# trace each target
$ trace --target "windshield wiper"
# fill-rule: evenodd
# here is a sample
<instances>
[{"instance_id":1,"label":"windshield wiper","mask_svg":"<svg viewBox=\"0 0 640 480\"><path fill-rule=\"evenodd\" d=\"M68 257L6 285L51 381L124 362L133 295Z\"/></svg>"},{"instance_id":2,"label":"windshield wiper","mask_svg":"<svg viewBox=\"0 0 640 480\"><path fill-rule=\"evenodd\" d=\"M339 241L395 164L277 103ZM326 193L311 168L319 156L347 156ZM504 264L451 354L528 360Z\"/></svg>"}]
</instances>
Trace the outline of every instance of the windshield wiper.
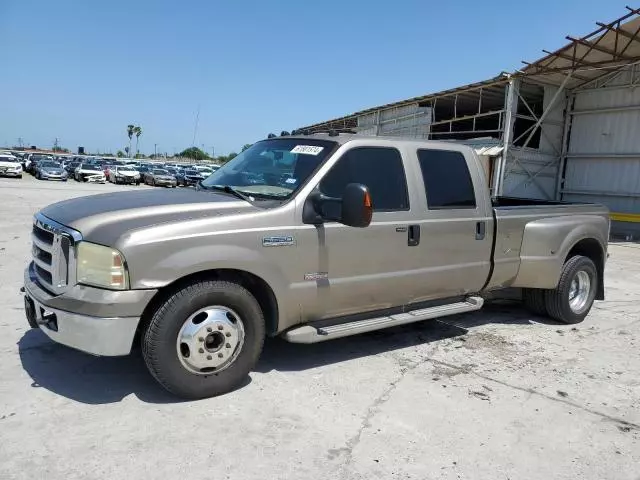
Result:
<instances>
[{"instance_id":1,"label":"windshield wiper","mask_svg":"<svg viewBox=\"0 0 640 480\"><path fill-rule=\"evenodd\" d=\"M256 200L252 197L243 193L235 188L228 185L217 185L205 186L201 184L201 186L207 189L219 190L232 195L247 202L251 203Z\"/></svg>"}]
</instances>

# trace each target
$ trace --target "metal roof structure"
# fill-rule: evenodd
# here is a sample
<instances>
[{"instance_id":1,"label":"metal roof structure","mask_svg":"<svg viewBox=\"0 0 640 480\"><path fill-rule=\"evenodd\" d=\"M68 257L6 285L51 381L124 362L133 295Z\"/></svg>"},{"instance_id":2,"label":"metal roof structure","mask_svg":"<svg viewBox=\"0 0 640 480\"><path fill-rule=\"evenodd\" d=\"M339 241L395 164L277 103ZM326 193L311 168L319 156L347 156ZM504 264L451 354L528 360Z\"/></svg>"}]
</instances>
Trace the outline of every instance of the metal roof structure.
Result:
<instances>
[{"instance_id":1,"label":"metal roof structure","mask_svg":"<svg viewBox=\"0 0 640 480\"><path fill-rule=\"evenodd\" d=\"M553 52L543 50L546 56L532 63L524 62L527 67L516 73L532 78L541 80L546 83L559 84L563 82L567 74L571 73L571 78L566 88L575 88L628 65L640 62L640 9L625 7L629 10L627 14L609 23L596 22L599 28L581 38L565 37L570 43Z\"/></svg>"},{"instance_id":2,"label":"metal roof structure","mask_svg":"<svg viewBox=\"0 0 640 480\"><path fill-rule=\"evenodd\" d=\"M381 110L413 104L428 105L440 97L460 97L480 91L485 95L492 95L496 98L504 95L504 87L512 77L522 77L531 82L552 85L561 85L565 88L569 89L584 85L633 64L640 63L640 9L627 7L628 13L609 23L596 22L599 28L581 38L567 37L570 43L553 52L542 50L548 55L532 63L524 62L526 67L511 73L504 72L493 78L447 90L410 98L362 110L331 120L317 123L303 128L307 130L357 128L357 117Z\"/></svg>"},{"instance_id":3,"label":"metal roof structure","mask_svg":"<svg viewBox=\"0 0 640 480\"><path fill-rule=\"evenodd\" d=\"M329 121L317 123L303 128L312 131L318 128L352 128L356 126L356 117L374 112L378 110L396 107L417 103L426 103L439 97L454 96L459 93L469 92L482 89L489 92L492 88L503 88L509 79L509 75L503 71L499 76L483 81L474 83L435 93L427 94L374 107L352 113Z\"/></svg>"}]
</instances>

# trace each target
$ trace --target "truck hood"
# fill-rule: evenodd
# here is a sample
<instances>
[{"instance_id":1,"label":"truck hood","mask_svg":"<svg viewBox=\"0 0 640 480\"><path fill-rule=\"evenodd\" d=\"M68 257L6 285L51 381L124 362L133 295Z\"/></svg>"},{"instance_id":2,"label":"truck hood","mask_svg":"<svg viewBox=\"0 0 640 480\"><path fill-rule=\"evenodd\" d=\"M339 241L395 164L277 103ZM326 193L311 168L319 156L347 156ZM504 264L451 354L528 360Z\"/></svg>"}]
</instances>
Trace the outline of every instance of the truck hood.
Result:
<instances>
[{"instance_id":1,"label":"truck hood","mask_svg":"<svg viewBox=\"0 0 640 480\"><path fill-rule=\"evenodd\" d=\"M135 230L163 223L174 222L197 218L216 217L238 214L256 208L248 203L223 194L185 189L167 191L163 189L103 194L73 199L53 204L43 209L41 213L50 219L79 231L86 240L106 245L112 246L124 235Z\"/></svg>"}]
</instances>

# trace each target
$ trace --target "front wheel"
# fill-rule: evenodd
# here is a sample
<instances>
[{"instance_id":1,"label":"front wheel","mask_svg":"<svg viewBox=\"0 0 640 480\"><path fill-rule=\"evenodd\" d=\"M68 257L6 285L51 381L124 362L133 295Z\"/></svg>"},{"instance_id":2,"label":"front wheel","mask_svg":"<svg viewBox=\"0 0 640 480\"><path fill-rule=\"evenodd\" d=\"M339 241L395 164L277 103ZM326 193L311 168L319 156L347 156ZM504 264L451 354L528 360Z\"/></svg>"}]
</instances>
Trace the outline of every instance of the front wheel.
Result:
<instances>
[{"instance_id":1,"label":"front wheel","mask_svg":"<svg viewBox=\"0 0 640 480\"><path fill-rule=\"evenodd\" d=\"M181 397L193 399L210 397L226 393L239 386L256 364L262 350L265 334L265 327L263 314L258 303L251 293L239 284L225 281L195 281L172 294L155 312L142 337L142 352L149 371L164 388Z\"/></svg>"},{"instance_id":2,"label":"front wheel","mask_svg":"<svg viewBox=\"0 0 640 480\"><path fill-rule=\"evenodd\" d=\"M586 257L577 255L571 258L564 264L558 285L555 290L547 290L545 294L545 306L550 317L567 324L573 324L581 322L588 314L594 302L598 286L598 278L596 266L592 260Z\"/></svg>"}]
</instances>

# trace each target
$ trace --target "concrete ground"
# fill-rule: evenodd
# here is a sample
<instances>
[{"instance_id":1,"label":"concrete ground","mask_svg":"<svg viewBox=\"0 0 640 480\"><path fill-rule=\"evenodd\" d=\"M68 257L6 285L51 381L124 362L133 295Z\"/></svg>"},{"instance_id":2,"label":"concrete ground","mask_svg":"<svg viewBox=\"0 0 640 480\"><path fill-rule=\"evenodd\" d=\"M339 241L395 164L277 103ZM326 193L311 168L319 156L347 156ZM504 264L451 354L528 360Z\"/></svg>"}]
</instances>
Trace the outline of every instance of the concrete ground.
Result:
<instances>
[{"instance_id":1,"label":"concrete ground","mask_svg":"<svg viewBox=\"0 0 640 480\"><path fill-rule=\"evenodd\" d=\"M243 387L225 396L196 402L182 402L165 393L147 373L139 353L125 358L97 358L54 344L39 331L28 329L19 290L30 251L31 214L49 203L75 196L134 188L125 186L45 183L27 177L21 180L0 179L0 404L0 478L93 479L143 478L289 479L640 479L640 245L612 244L606 273L607 301L598 302L587 319L577 326L560 325L534 316L513 305L493 305L478 313L446 318L312 346L294 345L278 340L269 340L257 369Z\"/></svg>"}]
</instances>

